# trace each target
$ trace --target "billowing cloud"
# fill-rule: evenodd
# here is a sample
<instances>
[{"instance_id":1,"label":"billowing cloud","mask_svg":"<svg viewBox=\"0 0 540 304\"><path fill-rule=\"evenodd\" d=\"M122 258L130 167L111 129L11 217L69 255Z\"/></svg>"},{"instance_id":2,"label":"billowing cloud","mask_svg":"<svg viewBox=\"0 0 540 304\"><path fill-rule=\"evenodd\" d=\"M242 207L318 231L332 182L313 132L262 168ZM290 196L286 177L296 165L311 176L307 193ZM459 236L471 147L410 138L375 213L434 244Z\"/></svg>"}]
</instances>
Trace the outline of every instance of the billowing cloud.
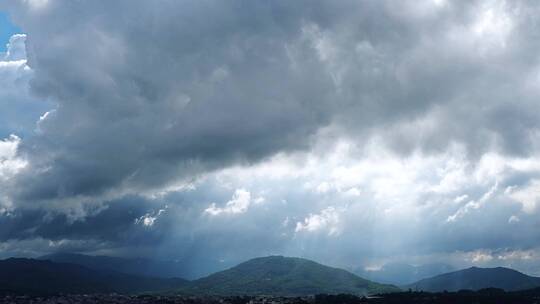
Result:
<instances>
[{"instance_id":1,"label":"billowing cloud","mask_svg":"<svg viewBox=\"0 0 540 304\"><path fill-rule=\"evenodd\" d=\"M234 194L231 200L227 202L223 208L217 207L215 203L213 203L208 207L203 211L211 215L230 214L234 214L245 213L248 209L251 203L251 193L243 189L237 189Z\"/></svg>"},{"instance_id":2,"label":"billowing cloud","mask_svg":"<svg viewBox=\"0 0 540 304\"><path fill-rule=\"evenodd\" d=\"M0 180L6 180L10 178L14 175L20 170L24 168L27 164L24 160L17 157L17 150L20 143L20 138L12 134L9 138L0 141Z\"/></svg>"},{"instance_id":3,"label":"billowing cloud","mask_svg":"<svg viewBox=\"0 0 540 304\"><path fill-rule=\"evenodd\" d=\"M339 216L339 212L333 207L331 206L324 209L318 214L311 214L305 218L303 222L297 222L295 232L300 232L304 231L311 232L316 232L322 230L327 230L329 235L335 235L339 234L339 223L340 219Z\"/></svg>"},{"instance_id":4,"label":"billowing cloud","mask_svg":"<svg viewBox=\"0 0 540 304\"><path fill-rule=\"evenodd\" d=\"M9 62L13 62L13 64L19 64L26 63L26 54L25 45L26 35L22 34L16 34L11 37L9 42L7 46L7 50L4 56L3 60L5 65L9 65ZM9 81L5 83L10 83Z\"/></svg>"},{"instance_id":5,"label":"billowing cloud","mask_svg":"<svg viewBox=\"0 0 540 304\"><path fill-rule=\"evenodd\" d=\"M485 1L271 1L130 1L8 0L0 5L26 34L14 35L0 63L0 199L0 251L31 254L62 250L98 253L155 255L189 261L191 276L253 256L276 253L306 256L337 265L351 266L400 259L446 260L459 264L513 263L522 269L538 262L538 210L540 170L539 146L540 46L534 30L540 16L540 7L535 2Z\"/></svg>"},{"instance_id":6,"label":"billowing cloud","mask_svg":"<svg viewBox=\"0 0 540 304\"><path fill-rule=\"evenodd\" d=\"M528 213L535 213L537 206L540 202L540 181L537 179L531 179L528 184L524 186L519 188L513 187L508 188L506 191L509 196L523 205L523 210Z\"/></svg>"},{"instance_id":7,"label":"billowing cloud","mask_svg":"<svg viewBox=\"0 0 540 304\"><path fill-rule=\"evenodd\" d=\"M535 8L499 1L446 4L442 6L427 2L419 5L363 2L310 3L311 10L304 10L302 3L246 3L231 5L212 1L150 4L145 2L121 2L103 9L99 2L80 2L77 9L63 1L42 2L38 11L31 2L9 1L14 18L29 34L29 66L33 67L32 91L42 98L53 100L59 106L39 124L40 134L23 141L22 149L32 163L28 174L21 174L19 183L27 185L14 193L20 200L45 200L151 190L236 163L251 163L278 152L306 149L324 127L361 142L377 136L395 150L406 154L417 149L433 152L443 151L456 142L464 144L465 152L477 157L490 150L519 155L527 155L536 151L537 118L530 108L535 107L537 95L535 59L521 52L536 47L525 31ZM41 171L39 179L27 177ZM504 65L504 77L499 71Z\"/></svg>"},{"instance_id":8,"label":"billowing cloud","mask_svg":"<svg viewBox=\"0 0 540 304\"><path fill-rule=\"evenodd\" d=\"M31 134L36 126L36 122L39 117L50 105L44 101L40 101L30 94L29 89L29 81L33 74L31 69L27 66L25 46L26 35L20 34L12 36L7 46L7 52L3 55L0 53L0 85L0 106L2 110L0 112L0 138L6 138L13 134L17 134L20 136Z\"/></svg>"}]
</instances>

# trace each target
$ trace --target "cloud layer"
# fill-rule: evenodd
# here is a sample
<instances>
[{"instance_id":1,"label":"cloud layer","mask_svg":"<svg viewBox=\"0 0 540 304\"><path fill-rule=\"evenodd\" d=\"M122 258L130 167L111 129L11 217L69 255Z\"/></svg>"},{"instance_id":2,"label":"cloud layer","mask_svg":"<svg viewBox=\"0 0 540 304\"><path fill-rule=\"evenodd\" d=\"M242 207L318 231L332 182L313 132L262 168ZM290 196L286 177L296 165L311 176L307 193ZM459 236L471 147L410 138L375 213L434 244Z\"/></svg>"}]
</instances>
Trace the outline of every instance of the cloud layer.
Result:
<instances>
[{"instance_id":1,"label":"cloud layer","mask_svg":"<svg viewBox=\"0 0 540 304\"><path fill-rule=\"evenodd\" d=\"M7 1L0 5L27 34L13 36L0 66L1 136L0 148L0 222L4 228L0 234L4 255L69 250L99 253L149 255L155 247L157 256L191 261L194 266L185 272L196 275L252 256L275 253L307 256L336 265L354 266L396 259L447 260L462 264L502 262L537 266L539 178L540 67L536 29L540 13L537 3L500 1L299 1L156 1Z\"/></svg>"}]
</instances>

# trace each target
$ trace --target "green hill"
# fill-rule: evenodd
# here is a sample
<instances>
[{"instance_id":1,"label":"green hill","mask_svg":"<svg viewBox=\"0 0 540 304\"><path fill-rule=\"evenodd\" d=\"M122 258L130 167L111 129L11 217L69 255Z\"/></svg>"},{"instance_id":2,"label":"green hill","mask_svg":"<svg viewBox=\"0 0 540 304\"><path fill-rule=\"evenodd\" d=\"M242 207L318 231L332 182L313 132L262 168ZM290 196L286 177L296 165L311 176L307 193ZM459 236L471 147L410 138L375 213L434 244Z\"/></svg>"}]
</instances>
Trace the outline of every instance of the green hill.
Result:
<instances>
[{"instance_id":1,"label":"green hill","mask_svg":"<svg viewBox=\"0 0 540 304\"><path fill-rule=\"evenodd\" d=\"M508 291L514 291L534 288L540 286L540 278L529 276L515 270L501 267L493 268L484 268L473 267L463 270L452 272L421 280L415 283L403 287L418 290L433 292L448 291L455 291L467 289L470 290L478 290L488 288L499 288Z\"/></svg>"},{"instance_id":2,"label":"green hill","mask_svg":"<svg viewBox=\"0 0 540 304\"><path fill-rule=\"evenodd\" d=\"M234 267L191 282L187 287L180 292L194 294L233 295L274 295L293 296L317 294L323 293L332 294L346 293L360 295L390 292L400 290L394 286L375 283L361 278L345 270L326 266L306 259L276 256L256 258L240 264Z\"/></svg>"}]
</instances>

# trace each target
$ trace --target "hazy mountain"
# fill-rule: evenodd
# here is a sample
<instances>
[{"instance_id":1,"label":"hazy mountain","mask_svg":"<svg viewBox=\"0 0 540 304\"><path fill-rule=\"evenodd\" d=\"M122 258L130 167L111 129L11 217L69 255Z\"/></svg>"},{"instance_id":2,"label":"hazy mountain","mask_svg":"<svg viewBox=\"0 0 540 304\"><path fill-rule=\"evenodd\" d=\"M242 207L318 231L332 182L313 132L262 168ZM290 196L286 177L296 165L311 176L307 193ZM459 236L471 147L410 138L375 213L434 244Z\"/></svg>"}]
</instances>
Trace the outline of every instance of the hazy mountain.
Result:
<instances>
[{"instance_id":1,"label":"hazy mountain","mask_svg":"<svg viewBox=\"0 0 540 304\"><path fill-rule=\"evenodd\" d=\"M255 258L231 268L194 281L182 291L189 293L202 294L237 295L254 295L258 294L291 296L296 295L305 295L322 293L335 294L339 293L362 294L371 294L375 293L397 291L398 287L375 283L357 276L345 270L326 266L306 259L276 256Z\"/></svg>"},{"instance_id":2,"label":"hazy mountain","mask_svg":"<svg viewBox=\"0 0 540 304\"><path fill-rule=\"evenodd\" d=\"M382 283L400 285L405 285L427 278L455 270L452 266L445 264L437 263L415 266L404 263L389 263L386 264L378 270L367 271L362 269L352 271L356 274L367 279Z\"/></svg>"},{"instance_id":3,"label":"hazy mountain","mask_svg":"<svg viewBox=\"0 0 540 304\"><path fill-rule=\"evenodd\" d=\"M88 268L96 270L111 271L142 276L148 276L165 278L180 277L184 277L183 267L182 263L171 261L159 261L150 259L138 258L126 258L103 256L94 256L70 253L55 253L37 258L43 260L49 260L54 262L75 264L84 266Z\"/></svg>"},{"instance_id":4,"label":"hazy mountain","mask_svg":"<svg viewBox=\"0 0 540 304\"><path fill-rule=\"evenodd\" d=\"M430 278L422 280L404 287L415 290L432 291L455 291L464 289L477 290L485 288L499 288L508 291L521 290L534 288L540 286L540 278L529 276L515 270L501 267L493 268L484 268L472 267L467 269L461 270L440 275Z\"/></svg>"},{"instance_id":5,"label":"hazy mountain","mask_svg":"<svg viewBox=\"0 0 540 304\"><path fill-rule=\"evenodd\" d=\"M12 293L21 294L47 294L70 293L107 293L111 292L126 293L151 292L165 291L179 288L187 282L182 279L167 279L143 277L118 273L96 271L76 264L58 263L49 261L17 258L11 258L4 260L0 260L0 294Z\"/></svg>"}]
</instances>

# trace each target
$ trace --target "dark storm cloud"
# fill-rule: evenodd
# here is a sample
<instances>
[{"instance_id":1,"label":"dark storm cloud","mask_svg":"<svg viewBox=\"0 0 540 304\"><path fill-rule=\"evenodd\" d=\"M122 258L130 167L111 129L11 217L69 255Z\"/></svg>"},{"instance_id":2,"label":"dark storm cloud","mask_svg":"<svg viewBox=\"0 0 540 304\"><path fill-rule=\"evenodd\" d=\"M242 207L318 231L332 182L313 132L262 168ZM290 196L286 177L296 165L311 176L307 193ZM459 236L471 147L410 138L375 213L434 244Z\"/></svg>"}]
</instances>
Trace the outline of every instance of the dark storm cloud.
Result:
<instances>
[{"instance_id":1,"label":"dark storm cloud","mask_svg":"<svg viewBox=\"0 0 540 304\"><path fill-rule=\"evenodd\" d=\"M41 134L24 141L19 150L32 164L19 177L18 199L30 201L86 195L91 196L123 188L156 188L173 181L239 162L253 162L280 151L306 149L319 129L328 125L336 126L359 141L395 127L397 136L385 135L391 147L406 153L419 147L427 151L443 151L453 142L463 143L477 156L490 149L526 155L535 151L531 131L537 130L537 115L530 111L538 92L523 89L523 85L538 60L533 56L524 56L523 51L537 48L526 30L535 17L521 18L521 13L536 9L503 2L486 3L480 2L448 3L441 6L426 1L419 4L384 2L261 2L243 1L232 3L205 1L114 2L11 1L14 18L28 33L29 64L35 73L31 83L34 93L58 102L58 107L40 123ZM430 125L402 128L416 121L431 118L437 120ZM508 119L503 113L516 113ZM419 138L417 128L423 129Z\"/></svg>"},{"instance_id":2,"label":"dark storm cloud","mask_svg":"<svg viewBox=\"0 0 540 304\"><path fill-rule=\"evenodd\" d=\"M135 197L127 197L113 202L106 202L96 210L87 210L87 215L84 220L76 221L75 222L63 213L39 209L26 210L24 209L18 209L3 215L0 219L1 224L3 228L0 235L0 240L41 238L56 241L63 239L97 239L110 242L118 242L127 241L130 230L136 230L137 226L134 223L135 219L145 214L151 209L146 200Z\"/></svg>"},{"instance_id":3,"label":"dark storm cloud","mask_svg":"<svg viewBox=\"0 0 540 304\"><path fill-rule=\"evenodd\" d=\"M36 71L32 83L34 91L58 101L58 108L40 126L43 134L28 141L20 150L33 162L31 177L21 176L21 182L27 185L19 196L26 201L77 195L94 195L126 184L141 188L160 186L179 176L185 177L233 162L256 160L278 151L305 147L310 136L327 121L330 89L329 78L317 64L294 70L287 52L287 43L303 49L301 61L313 62L317 60L308 42L299 42L302 20L297 7L289 11L289 6L247 2L240 2L230 7L221 3L164 1L157 5L145 2L118 2L104 10L103 3L87 2L78 7L55 1L49 3L36 19L22 19L22 24L29 33L29 64ZM69 26L58 19L69 15L78 26ZM51 169L35 178L36 169L45 166ZM51 25L43 28L43 22Z\"/></svg>"}]
</instances>

